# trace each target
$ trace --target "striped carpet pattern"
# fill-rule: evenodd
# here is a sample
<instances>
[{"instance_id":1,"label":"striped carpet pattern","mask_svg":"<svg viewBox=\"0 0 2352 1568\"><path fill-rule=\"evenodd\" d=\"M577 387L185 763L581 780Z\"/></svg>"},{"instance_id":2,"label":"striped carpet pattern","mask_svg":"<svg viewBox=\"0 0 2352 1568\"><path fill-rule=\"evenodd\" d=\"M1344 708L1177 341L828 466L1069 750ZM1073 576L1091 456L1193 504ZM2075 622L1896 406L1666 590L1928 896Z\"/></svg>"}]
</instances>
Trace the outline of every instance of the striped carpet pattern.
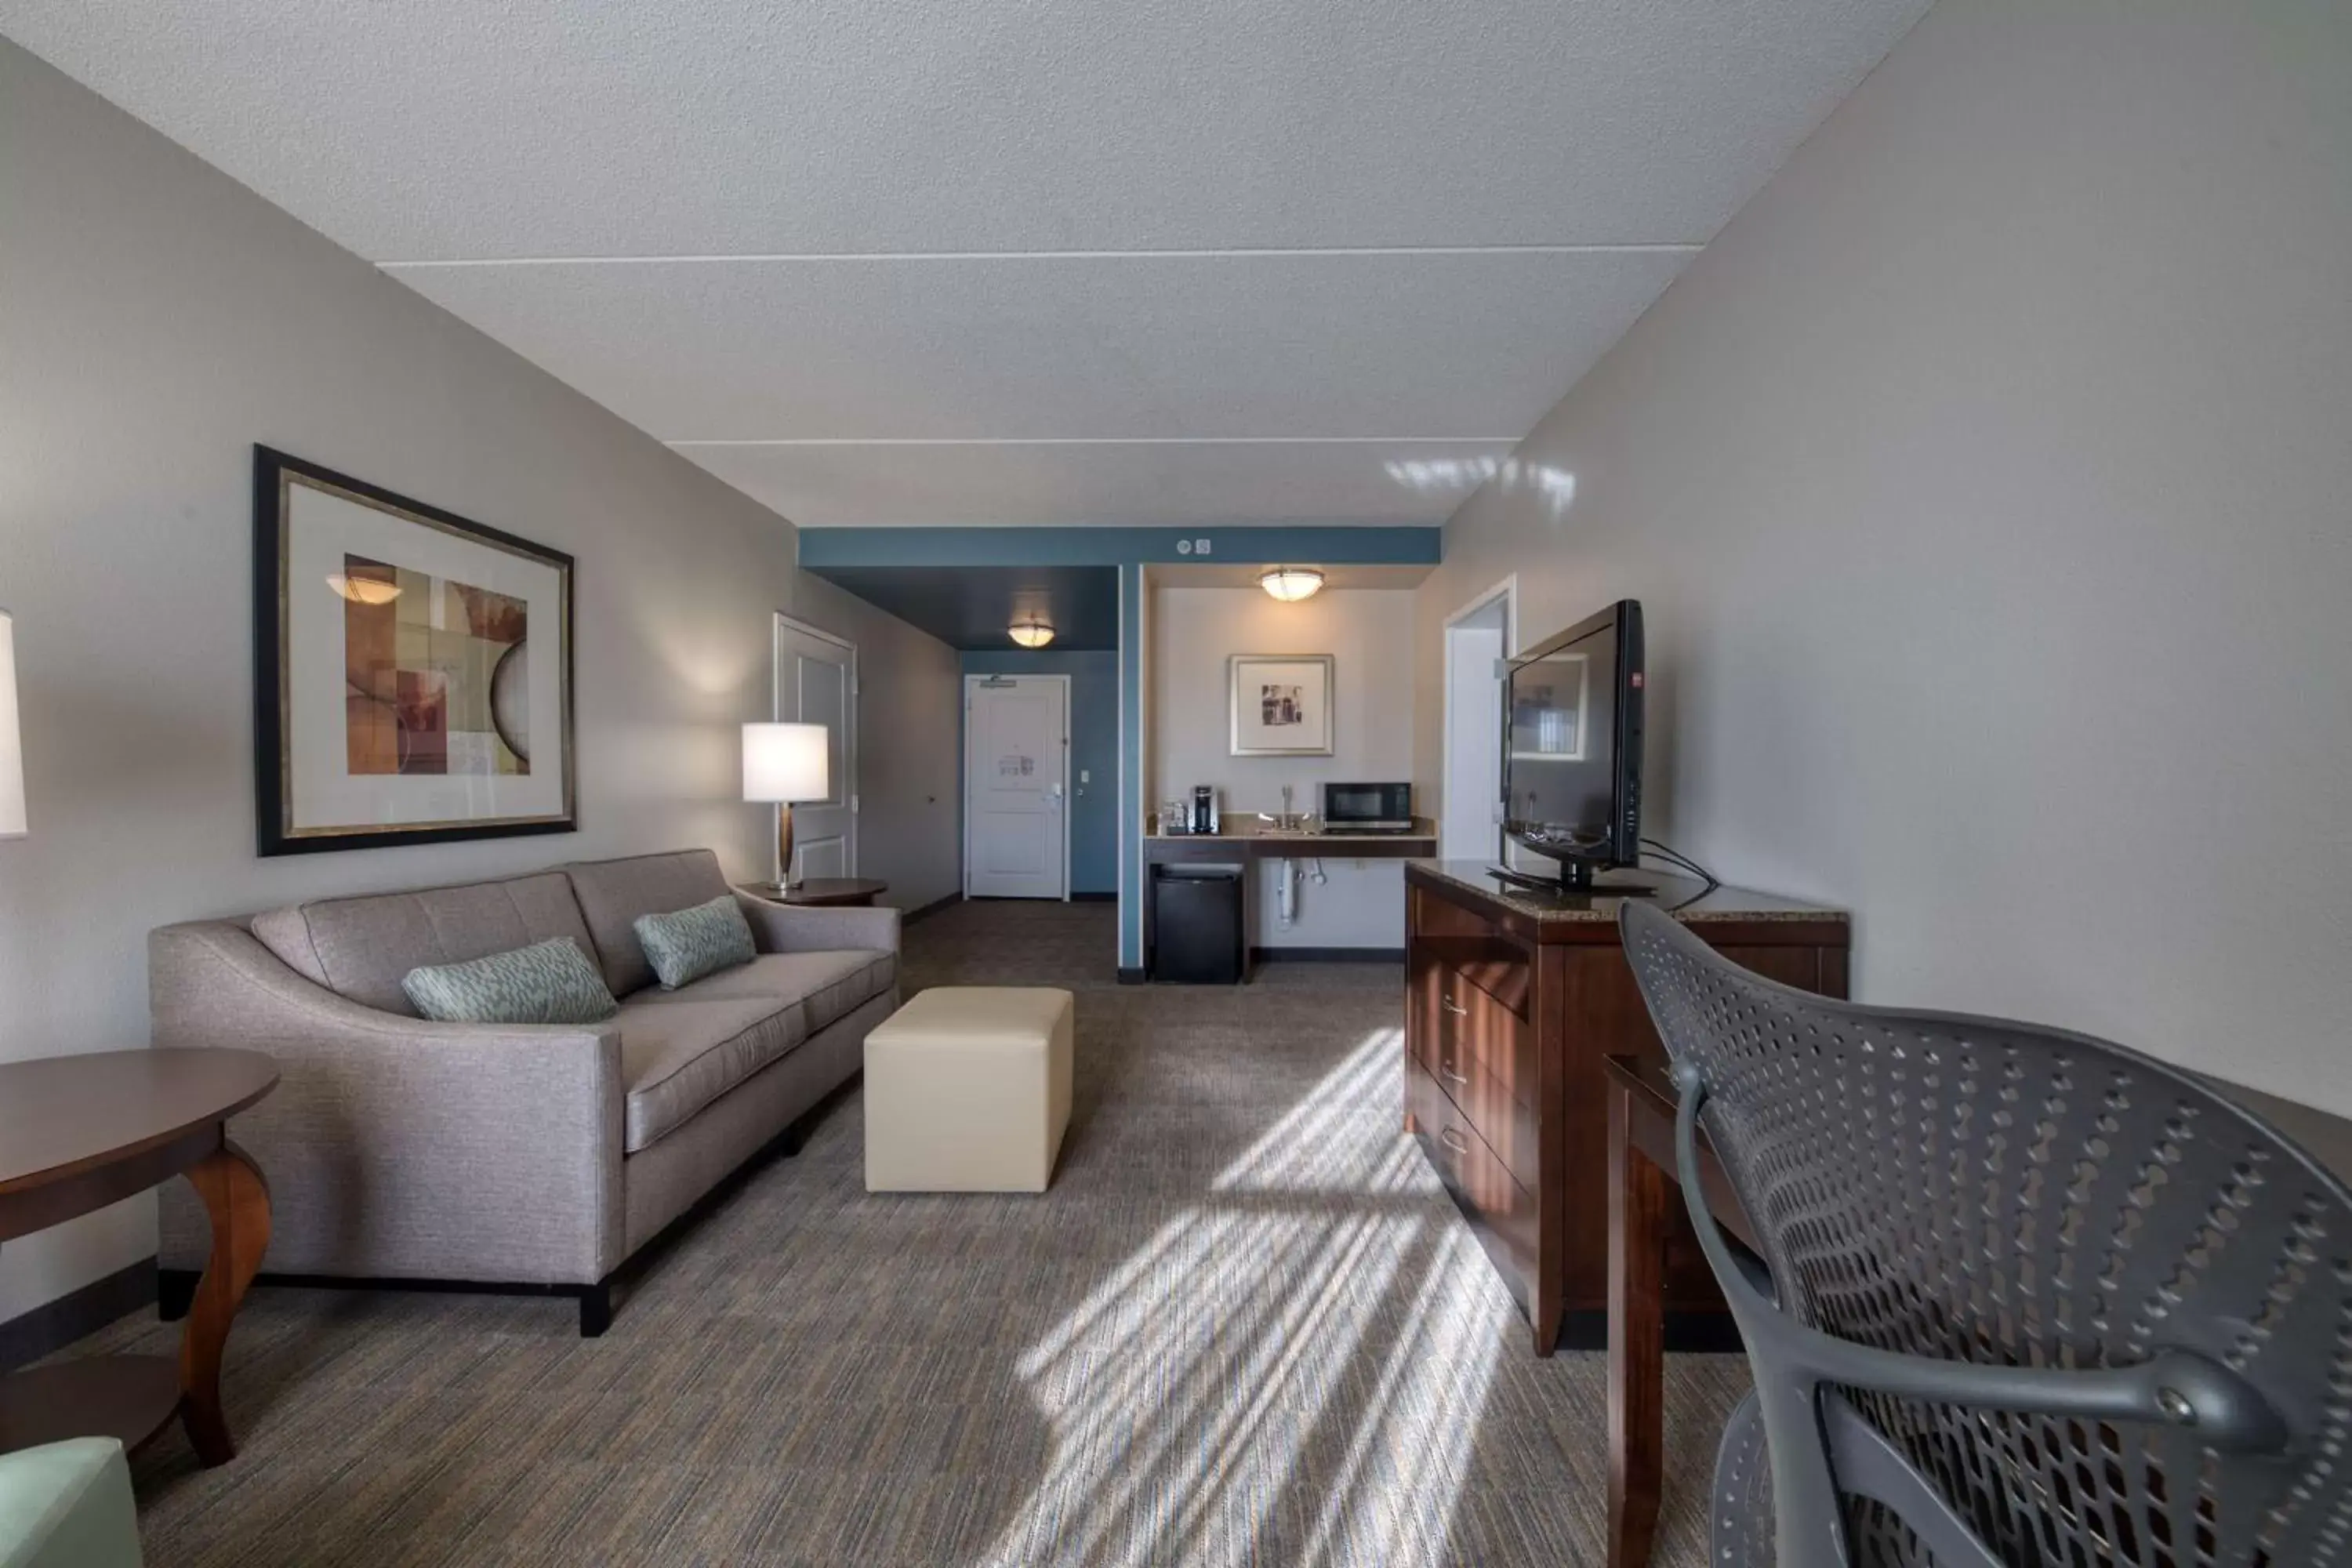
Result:
<instances>
[{"instance_id":1,"label":"striped carpet pattern","mask_svg":"<svg viewBox=\"0 0 2352 1568\"><path fill-rule=\"evenodd\" d=\"M840 1101L800 1155L762 1165L635 1278L606 1338L580 1341L569 1303L518 1298L257 1289L237 1323L225 1385L240 1458L205 1472L173 1430L133 1461L152 1565L654 1563L951 1568L1154 1564L1272 1565L1599 1564L1604 1562L1603 1370L1598 1355L1529 1356L1522 1321L1399 1124L1400 973L1394 965L1269 965L1244 989L1117 987L1108 906L971 902L909 928L907 984L1064 984L1078 994L1075 1116L1054 1188L1043 1196L869 1196L862 1190L859 1103ZM1658 1563L1684 1568L1705 1562L1702 1508L1717 1434L1747 1379L1738 1358L1674 1357L1669 1363L1669 1490ZM175 1328L137 1319L81 1348L170 1350Z\"/></svg>"}]
</instances>

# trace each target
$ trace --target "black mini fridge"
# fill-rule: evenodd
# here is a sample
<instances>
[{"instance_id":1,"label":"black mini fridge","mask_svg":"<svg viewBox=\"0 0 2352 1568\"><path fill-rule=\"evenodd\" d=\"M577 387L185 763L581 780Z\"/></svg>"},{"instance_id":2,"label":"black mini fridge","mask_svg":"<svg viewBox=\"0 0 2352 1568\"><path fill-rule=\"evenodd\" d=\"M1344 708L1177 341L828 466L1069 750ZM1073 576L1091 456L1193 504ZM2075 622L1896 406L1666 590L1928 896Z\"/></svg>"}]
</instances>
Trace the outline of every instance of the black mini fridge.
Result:
<instances>
[{"instance_id":1,"label":"black mini fridge","mask_svg":"<svg viewBox=\"0 0 2352 1568\"><path fill-rule=\"evenodd\" d=\"M1240 867L1159 864L1153 867L1154 980L1171 983L1238 984L1244 976L1244 876Z\"/></svg>"}]
</instances>

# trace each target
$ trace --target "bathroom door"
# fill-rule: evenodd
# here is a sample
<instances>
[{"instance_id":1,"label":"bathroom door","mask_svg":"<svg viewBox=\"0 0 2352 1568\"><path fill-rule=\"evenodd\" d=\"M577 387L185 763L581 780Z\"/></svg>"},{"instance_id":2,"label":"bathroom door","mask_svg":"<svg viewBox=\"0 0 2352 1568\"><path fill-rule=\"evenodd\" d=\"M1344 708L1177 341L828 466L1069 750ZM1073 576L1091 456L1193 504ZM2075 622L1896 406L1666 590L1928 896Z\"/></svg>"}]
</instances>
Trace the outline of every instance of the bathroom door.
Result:
<instances>
[{"instance_id":1,"label":"bathroom door","mask_svg":"<svg viewBox=\"0 0 2352 1568\"><path fill-rule=\"evenodd\" d=\"M1067 899L1067 789L1069 684L1067 676L968 676L965 680L965 892L973 897Z\"/></svg>"},{"instance_id":2,"label":"bathroom door","mask_svg":"<svg viewBox=\"0 0 2352 1568\"><path fill-rule=\"evenodd\" d=\"M828 729L830 799L793 805L794 857L799 877L835 878L856 874L856 651L853 644L779 615L776 626L775 721L823 724Z\"/></svg>"}]
</instances>

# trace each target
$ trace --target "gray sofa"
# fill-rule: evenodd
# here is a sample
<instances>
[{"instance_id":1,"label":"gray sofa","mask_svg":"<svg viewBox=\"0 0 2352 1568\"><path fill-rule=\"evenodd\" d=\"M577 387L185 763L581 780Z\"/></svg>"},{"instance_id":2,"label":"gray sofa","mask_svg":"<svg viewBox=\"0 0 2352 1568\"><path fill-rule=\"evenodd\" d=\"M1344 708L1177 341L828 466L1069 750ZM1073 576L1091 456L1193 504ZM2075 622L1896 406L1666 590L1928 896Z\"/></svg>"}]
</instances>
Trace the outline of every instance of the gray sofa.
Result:
<instances>
[{"instance_id":1,"label":"gray sofa","mask_svg":"<svg viewBox=\"0 0 2352 1568\"><path fill-rule=\"evenodd\" d=\"M898 912L887 909L791 909L737 894L761 952L755 962L667 993L659 990L631 928L635 919L730 893L713 854L691 851L572 865L519 878L420 891L314 901L254 917L172 925L150 935L151 1000L155 1047L244 1046L278 1058L281 1086L230 1128L269 1180L274 1218L264 1275L528 1286L580 1296L583 1334L604 1331L616 1270L756 1151L781 1139L796 1149L800 1120L860 1069L864 1037L898 1005ZM439 1024L420 1019L399 985L413 966L466 961L552 937L571 937L599 964L622 1010L602 1026L541 1026ZM161 1264L171 1282L201 1267L209 1247L205 1211L181 1183L163 1192Z\"/></svg>"}]
</instances>

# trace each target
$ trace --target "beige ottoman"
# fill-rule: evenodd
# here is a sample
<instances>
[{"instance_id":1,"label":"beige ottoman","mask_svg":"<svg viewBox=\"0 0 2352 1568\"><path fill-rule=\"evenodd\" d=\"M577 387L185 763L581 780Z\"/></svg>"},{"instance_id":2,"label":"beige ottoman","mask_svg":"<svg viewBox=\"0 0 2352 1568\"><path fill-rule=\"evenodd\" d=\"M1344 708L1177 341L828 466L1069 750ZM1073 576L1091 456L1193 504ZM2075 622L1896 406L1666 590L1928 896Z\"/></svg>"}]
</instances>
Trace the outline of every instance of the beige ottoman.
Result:
<instances>
[{"instance_id":1,"label":"beige ottoman","mask_svg":"<svg viewBox=\"0 0 2352 1568\"><path fill-rule=\"evenodd\" d=\"M1066 990L1036 988L936 987L921 993L868 1035L865 1043L864 1101L866 1185L868 1192L1041 1192L1046 1189L1070 1114L1074 998Z\"/></svg>"}]
</instances>

